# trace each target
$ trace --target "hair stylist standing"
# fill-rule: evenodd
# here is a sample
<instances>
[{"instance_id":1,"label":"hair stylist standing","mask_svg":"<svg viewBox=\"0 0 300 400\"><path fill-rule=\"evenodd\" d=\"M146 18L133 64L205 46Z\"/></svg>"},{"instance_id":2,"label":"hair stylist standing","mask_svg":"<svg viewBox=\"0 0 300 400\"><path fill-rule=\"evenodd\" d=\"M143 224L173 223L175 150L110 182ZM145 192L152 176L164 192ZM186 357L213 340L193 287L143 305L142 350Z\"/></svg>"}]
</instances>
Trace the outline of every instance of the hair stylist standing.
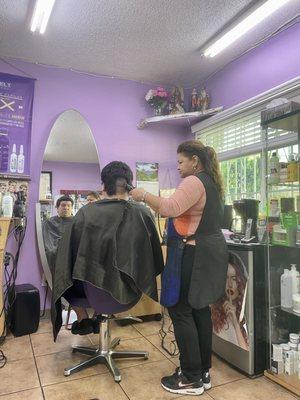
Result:
<instances>
[{"instance_id":1,"label":"hair stylist standing","mask_svg":"<svg viewBox=\"0 0 300 400\"><path fill-rule=\"evenodd\" d=\"M134 200L144 202L163 216L169 217L168 228L168 249L167 262L162 278L162 292L161 303L167 307L174 326L175 337L180 351L180 366L173 375L164 377L161 381L163 388L173 393L196 395L202 394L205 389L211 389L209 370L211 366L212 338L212 325L211 314L209 305L214 303L225 294L225 290L228 261L227 246L220 228L223 215L223 189L219 166L215 151L210 147L204 146L200 141L188 141L181 144L177 149L178 157L178 170L183 179L173 195L168 198L162 198L153 195L141 188L133 189L130 193Z\"/></svg>"}]
</instances>

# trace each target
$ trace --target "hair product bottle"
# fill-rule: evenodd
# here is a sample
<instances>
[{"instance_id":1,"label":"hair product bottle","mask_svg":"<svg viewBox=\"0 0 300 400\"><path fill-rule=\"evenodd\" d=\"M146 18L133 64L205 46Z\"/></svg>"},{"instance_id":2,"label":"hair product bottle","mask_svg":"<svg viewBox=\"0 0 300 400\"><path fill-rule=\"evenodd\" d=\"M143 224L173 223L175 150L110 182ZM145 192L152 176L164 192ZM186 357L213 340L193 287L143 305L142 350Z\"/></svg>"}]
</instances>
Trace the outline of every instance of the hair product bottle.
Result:
<instances>
[{"instance_id":1,"label":"hair product bottle","mask_svg":"<svg viewBox=\"0 0 300 400\"><path fill-rule=\"evenodd\" d=\"M14 172L13 173L17 172L17 159L16 148L16 144L13 144L13 148L12 152L10 156L10 172Z\"/></svg>"},{"instance_id":2,"label":"hair product bottle","mask_svg":"<svg viewBox=\"0 0 300 400\"><path fill-rule=\"evenodd\" d=\"M291 264L291 268L290 273L292 277L292 294L300 294L300 273L297 271L296 264Z\"/></svg>"},{"instance_id":3,"label":"hair product bottle","mask_svg":"<svg viewBox=\"0 0 300 400\"><path fill-rule=\"evenodd\" d=\"M25 159L24 154L23 145L20 145L20 153L17 158L17 172L20 173L24 173L24 169Z\"/></svg>"},{"instance_id":4,"label":"hair product bottle","mask_svg":"<svg viewBox=\"0 0 300 400\"><path fill-rule=\"evenodd\" d=\"M280 168L279 159L276 152L272 152L272 155L270 159L269 160L269 184L278 184L280 179L279 178L279 170Z\"/></svg>"},{"instance_id":5,"label":"hair product bottle","mask_svg":"<svg viewBox=\"0 0 300 400\"><path fill-rule=\"evenodd\" d=\"M284 269L284 273L281 276L281 306L285 308L290 308L293 306L292 289L292 277L290 272L288 269Z\"/></svg>"}]
</instances>

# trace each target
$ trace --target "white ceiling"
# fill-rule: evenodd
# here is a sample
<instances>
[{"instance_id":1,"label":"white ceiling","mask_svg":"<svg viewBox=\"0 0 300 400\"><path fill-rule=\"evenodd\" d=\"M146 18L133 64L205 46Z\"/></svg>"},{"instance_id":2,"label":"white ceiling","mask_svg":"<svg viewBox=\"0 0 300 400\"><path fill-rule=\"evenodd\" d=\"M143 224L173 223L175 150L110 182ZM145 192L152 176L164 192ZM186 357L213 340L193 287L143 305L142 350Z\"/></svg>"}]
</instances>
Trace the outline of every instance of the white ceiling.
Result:
<instances>
[{"instance_id":1,"label":"white ceiling","mask_svg":"<svg viewBox=\"0 0 300 400\"><path fill-rule=\"evenodd\" d=\"M82 117L80 113L74 110L67 110L60 115L52 127L46 147L44 155L44 161L65 162L88 163L99 163L97 151L92 133L88 124L84 118Z\"/></svg>"},{"instance_id":2,"label":"white ceiling","mask_svg":"<svg viewBox=\"0 0 300 400\"><path fill-rule=\"evenodd\" d=\"M200 49L221 30L259 1L247 0L56 0L45 35L34 34L29 30L34 0L0 0L0 56L68 68L103 75L114 76L138 81L168 84L178 83L188 87L200 83L215 72L300 12L300 0L291 0L267 19L229 48L214 58L208 59L201 57Z\"/></svg>"}]
</instances>

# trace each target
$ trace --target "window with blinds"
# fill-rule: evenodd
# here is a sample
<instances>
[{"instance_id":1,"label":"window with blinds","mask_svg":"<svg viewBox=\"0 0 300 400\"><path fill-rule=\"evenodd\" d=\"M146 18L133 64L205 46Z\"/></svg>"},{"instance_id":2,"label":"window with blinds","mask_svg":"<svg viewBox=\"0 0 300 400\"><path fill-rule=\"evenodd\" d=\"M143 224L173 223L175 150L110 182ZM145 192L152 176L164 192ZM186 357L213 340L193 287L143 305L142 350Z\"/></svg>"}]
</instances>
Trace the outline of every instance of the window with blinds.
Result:
<instances>
[{"instance_id":1,"label":"window with blinds","mask_svg":"<svg viewBox=\"0 0 300 400\"><path fill-rule=\"evenodd\" d=\"M265 184L265 172L262 166L262 151L265 146L266 136L264 131L260 125L260 112L256 112L239 118L235 117L228 120L217 123L200 131L196 132L196 139L201 141L206 145L213 147L218 155L225 188L225 200L227 204L231 204L235 200L243 198L255 198L264 201L266 189ZM293 146L297 141L297 134L283 130L269 128L267 137L269 154L269 158L272 149L280 149L279 153L286 153L284 159L288 159L288 154L298 153L298 146ZM270 195L276 198L283 195L290 196L295 196L290 188L273 187Z\"/></svg>"},{"instance_id":2,"label":"window with blinds","mask_svg":"<svg viewBox=\"0 0 300 400\"><path fill-rule=\"evenodd\" d=\"M261 152L264 147L265 139L264 131L262 129L260 125L260 113L258 112L251 115L248 115L243 118L235 119L231 119L225 122L216 124L200 131L196 132L196 139L201 141L206 145L213 147L217 153L220 161L227 160ZM297 134L292 132L288 132L284 130L274 129L272 130L268 129L268 148L273 149L292 144L297 142Z\"/></svg>"}]
</instances>

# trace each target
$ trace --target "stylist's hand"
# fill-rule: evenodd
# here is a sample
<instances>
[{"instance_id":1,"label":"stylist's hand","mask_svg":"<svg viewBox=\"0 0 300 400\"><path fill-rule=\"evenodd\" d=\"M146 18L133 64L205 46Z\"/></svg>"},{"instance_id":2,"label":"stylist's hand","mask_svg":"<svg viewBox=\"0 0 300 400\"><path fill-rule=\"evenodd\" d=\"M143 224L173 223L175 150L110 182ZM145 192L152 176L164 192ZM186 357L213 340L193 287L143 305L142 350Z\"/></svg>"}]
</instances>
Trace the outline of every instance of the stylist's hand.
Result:
<instances>
[{"instance_id":1,"label":"stylist's hand","mask_svg":"<svg viewBox=\"0 0 300 400\"><path fill-rule=\"evenodd\" d=\"M134 188L133 190L129 192L130 195L135 201L139 202L143 201L144 195L146 191L145 189L141 188Z\"/></svg>"}]
</instances>

